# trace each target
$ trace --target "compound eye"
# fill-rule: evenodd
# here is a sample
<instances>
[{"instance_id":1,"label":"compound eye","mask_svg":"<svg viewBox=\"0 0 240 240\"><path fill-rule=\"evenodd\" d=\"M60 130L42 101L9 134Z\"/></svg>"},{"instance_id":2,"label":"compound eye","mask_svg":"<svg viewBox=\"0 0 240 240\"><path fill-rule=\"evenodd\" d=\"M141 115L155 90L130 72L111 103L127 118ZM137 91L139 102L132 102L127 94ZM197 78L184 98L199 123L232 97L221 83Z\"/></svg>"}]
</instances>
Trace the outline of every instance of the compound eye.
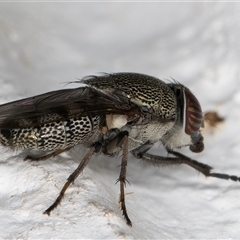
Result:
<instances>
[{"instance_id":1,"label":"compound eye","mask_svg":"<svg viewBox=\"0 0 240 240\"><path fill-rule=\"evenodd\" d=\"M189 89L185 88L184 91L185 95L185 133L189 135L191 135L197 132L199 132L200 127L202 126L203 118L202 110L200 104L197 99L192 93Z\"/></svg>"}]
</instances>

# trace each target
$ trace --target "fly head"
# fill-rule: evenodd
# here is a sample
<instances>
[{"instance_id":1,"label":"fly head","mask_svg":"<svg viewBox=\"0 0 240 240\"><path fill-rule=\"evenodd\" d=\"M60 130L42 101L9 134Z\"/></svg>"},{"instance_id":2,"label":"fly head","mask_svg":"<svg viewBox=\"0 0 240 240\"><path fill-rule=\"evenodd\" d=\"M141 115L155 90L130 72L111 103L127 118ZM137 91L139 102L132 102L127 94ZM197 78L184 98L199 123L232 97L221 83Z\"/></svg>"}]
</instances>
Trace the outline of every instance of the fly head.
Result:
<instances>
[{"instance_id":1,"label":"fly head","mask_svg":"<svg viewBox=\"0 0 240 240\"><path fill-rule=\"evenodd\" d=\"M178 83L172 83L168 85L173 92L176 98L177 106L177 118L175 123L173 127L166 135L163 140L164 144L169 148L172 149L176 147L186 146L190 146L190 150L194 152L199 152L203 151L204 147L202 133L201 135L200 129L203 125L203 116L201 107L199 102L192 92L184 86Z\"/></svg>"}]
</instances>

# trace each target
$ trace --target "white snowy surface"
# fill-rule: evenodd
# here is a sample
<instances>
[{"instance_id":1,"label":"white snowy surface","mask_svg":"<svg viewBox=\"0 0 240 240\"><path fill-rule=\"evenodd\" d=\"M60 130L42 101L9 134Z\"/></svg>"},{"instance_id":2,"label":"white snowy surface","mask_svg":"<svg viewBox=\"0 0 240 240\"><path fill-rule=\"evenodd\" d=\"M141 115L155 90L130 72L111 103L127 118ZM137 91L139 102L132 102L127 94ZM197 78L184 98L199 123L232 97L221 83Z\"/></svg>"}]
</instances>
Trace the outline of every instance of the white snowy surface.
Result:
<instances>
[{"instance_id":1,"label":"white snowy surface","mask_svg":"<svg viewBox=\"0 0 240 240\"><path fill-rule=\"evenodd\" d=\"M180 151L197 160L210 165L218 172L240 175L240 33L240 3L94 3L0 3L0 103L6 102L58 89L64 88L63 82L73 81L77 78L101 72L118 72L127 71L145 73L165 80L173 78L190 88L200 101L204 111L215 110L227 120L212 130L204 130L205 150L198 154L191 153L187 148ZM76 147L67 154L43 162L35 163L23 162L22 156L1 147L0 166L0 238L43 239L208 239L240 239L240 183L216 179L206 178L187 166L177 166L169 168L155 168L130 156L128 166L127 177L131 185L127 185L126 203L129 215L133 223L133 228L127 226L118 205L119 184L115 185L119 172L120 157L112 158L101 156L94 157L73 185L69 187L61 204L49 217L42 213L55 199L70 173L74 171L84 154L82 149ZM161 146L156 144L152 152L167 155Z\"/></svg>"}]
</instances>

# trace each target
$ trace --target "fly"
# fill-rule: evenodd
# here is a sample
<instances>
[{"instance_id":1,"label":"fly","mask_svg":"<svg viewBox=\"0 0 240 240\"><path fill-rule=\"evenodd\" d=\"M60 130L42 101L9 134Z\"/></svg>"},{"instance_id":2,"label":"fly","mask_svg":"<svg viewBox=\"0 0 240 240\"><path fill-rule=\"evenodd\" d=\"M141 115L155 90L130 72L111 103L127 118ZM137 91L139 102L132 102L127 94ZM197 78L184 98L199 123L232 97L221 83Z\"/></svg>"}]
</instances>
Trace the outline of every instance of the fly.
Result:
<instances>
[{"instance_id":1,"label":"fly","mask_svg":"<svg viewBox=\"0 0 240 240\"><path fill-rule=\"evenodd\" d=\"M230 179L234 181L240 181L239 177L225 174L212 172L212 167L192 159L173 150L187 145L192 152L201 152L204 148L203 138L200 130L203 125L203 116L201 106L197 99L189 89L177 82L166 83L154 77L137 73L116 73L112 74L104 74L100 76L89 76L75 82L86 84L80 88L59 90L1 105L0 106L0 143L4 146L14 149L23 149L43 151L47 154L41 157L26 156L26 160L35 161L45 160L70 149L79 144L84 145L88 150L76 170L70 175L55 201L44 213L50 215L51 211L59 205L67 189L84 169L94 154L99 153L112 156L121 153L122 157L120 174L117 180L120 184L120 206L127 225L132 226L132 223L128 215L125 200L124 188L127 182L126 177L127 163L129 151L133 156L156 166L167 166L185 164L197 170L207 177L213 177L223 179ZM171 156L166 157L149 154L148 150L159 140Z\"/></svg>"}]
</instances>

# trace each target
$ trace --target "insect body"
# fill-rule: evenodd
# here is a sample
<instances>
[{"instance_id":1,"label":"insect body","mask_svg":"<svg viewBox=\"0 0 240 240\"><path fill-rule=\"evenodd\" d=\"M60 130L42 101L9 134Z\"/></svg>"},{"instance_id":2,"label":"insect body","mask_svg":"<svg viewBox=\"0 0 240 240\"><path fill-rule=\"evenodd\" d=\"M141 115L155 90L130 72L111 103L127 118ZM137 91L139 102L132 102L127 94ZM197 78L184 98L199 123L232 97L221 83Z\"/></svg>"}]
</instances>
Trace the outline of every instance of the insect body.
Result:
<instances>
[{"instance_id":1,"label":"insect body","mask_svg":"<svg viewBox=\"0 0 240 240\"><path fill-rule=\"evenodd\" d=\"M126 170L128 154L130 152L136 157L158 166L182 164L186 164L208 176L239 181L240 178L220 173L212 173L210 166L200 163L173 150L187 145L194 152L199 152L204 149L203 138L200 131L203 119L201 107L198 101L188 88L176 82L166 83L156 78L146 75L135 73L116 73L114 74L105 74L101 76L88 76L77 82L86 84L84 86L74 89L68 89L51 92L2 105L0 107L0 141L2 145L15 149L25 149L51 152L42 157L38 158L27 156L28 160L44 160L67 150L79 144L83 144L89 149L77 168L69 177L56 200L44 213L49 214L60 202L69 185L73 182L82 171L94 153L101 153L112 156L122 151L121 171L118 180L120 184L120 201L121 209L128 225L132 225L127 213L125 202L124 187L126 183ZM175 157L165 157L152 155L146 152L158 141L162 142L166 150Z\"/></svg>"}]
</instances>

